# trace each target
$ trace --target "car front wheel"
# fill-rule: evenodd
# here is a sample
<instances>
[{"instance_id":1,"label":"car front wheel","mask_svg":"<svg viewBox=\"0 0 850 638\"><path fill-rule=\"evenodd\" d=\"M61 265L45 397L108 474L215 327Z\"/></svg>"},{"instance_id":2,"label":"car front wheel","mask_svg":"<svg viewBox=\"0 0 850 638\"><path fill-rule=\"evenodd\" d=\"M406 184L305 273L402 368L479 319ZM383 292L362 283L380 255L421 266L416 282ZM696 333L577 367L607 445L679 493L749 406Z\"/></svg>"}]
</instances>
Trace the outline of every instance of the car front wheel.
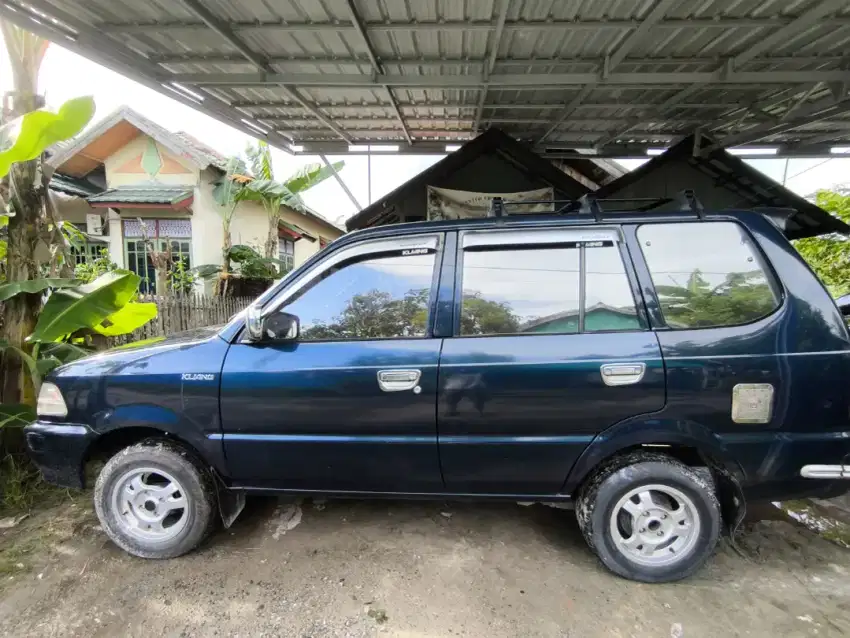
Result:
<instances>
[{"instance_id":1,"label":"car front wheel","mask_svg":"<svg viewBox=\"0 0 850 638\"><path fill-rule=\"evenodd\" d=\"M164 440L150 440L125 448L112 457L103 468L96 481L94 498L96 512L103 528L114 543L129 553L139 557L159 559L179 556L193 550L212 529L215 519L215 487L208 471L184 448Z\"/></svg>"},{"instance_id":2,"label":"car front wheel","mask_svg":"<svg viewBox=\"0 0 850 638\"><path fill-rule=\"evenodd\" d=\"M670 457L657 454L636 453L618 460L601 470L589 480L580 493L576 510L579 523L586 540L606 567L621 576L643 582L667 582L685 578L699 569L712 553L719 537L721 517L719 504L710 475L701 473Z\"/></svg>"}]
</instances>

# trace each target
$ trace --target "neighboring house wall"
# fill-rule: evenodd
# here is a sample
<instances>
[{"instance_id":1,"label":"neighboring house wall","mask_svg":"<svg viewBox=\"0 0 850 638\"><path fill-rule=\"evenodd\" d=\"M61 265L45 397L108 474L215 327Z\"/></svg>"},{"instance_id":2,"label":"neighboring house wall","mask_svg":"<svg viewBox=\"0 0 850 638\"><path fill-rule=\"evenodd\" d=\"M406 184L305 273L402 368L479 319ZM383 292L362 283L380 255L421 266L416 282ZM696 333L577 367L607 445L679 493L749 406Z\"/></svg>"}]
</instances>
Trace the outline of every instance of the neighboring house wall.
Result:
<instances>
[{"instance_id":1,"label":"neighboring house wall","mask_svg":"<svg viewBox=\"0 0 850 638\"><path fill-rule=\"evenodd\" d=\"M196 264L220 264L222 260L223 231L221 210L212 195L213 185L220 175L208 170L203 172L200 183L195 192L193 234L198 240L198 260ZM261 203L254 202L244 202L239 204L234 214L231 229L232 243L249 245L262 254L268 234L268 217ZM341 236L344 231L287 208L283 208L281 215L282 221L296 225L316 237L316 241L301 239L294 242L294 262L297 267L320 249L319 237L331 241Z\"/></svg>"}]
</instances>

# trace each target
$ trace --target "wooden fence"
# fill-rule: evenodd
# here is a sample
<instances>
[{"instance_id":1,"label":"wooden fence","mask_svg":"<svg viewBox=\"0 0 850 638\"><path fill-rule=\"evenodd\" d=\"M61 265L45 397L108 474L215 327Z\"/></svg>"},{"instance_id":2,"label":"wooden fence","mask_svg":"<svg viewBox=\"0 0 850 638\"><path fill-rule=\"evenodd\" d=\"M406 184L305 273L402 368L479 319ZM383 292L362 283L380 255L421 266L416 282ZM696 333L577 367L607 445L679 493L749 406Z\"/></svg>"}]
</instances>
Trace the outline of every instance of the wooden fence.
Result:
<instances>
[{"instance_id":1,"label":"wooden fence","mask_svg":"<svg viewBox=\"0 0 850 638\"><path fill-rule=\"evenodd\" d=\"M251 297L221 297L201 295L169 296L141 295L139 301L156 303L158 307L158 317L130 335L115 338L112 343L116 345L157 337L168 336L186 330L226 323L233 315L247 307L255 299Z\"/></svg>"}]
</instances>

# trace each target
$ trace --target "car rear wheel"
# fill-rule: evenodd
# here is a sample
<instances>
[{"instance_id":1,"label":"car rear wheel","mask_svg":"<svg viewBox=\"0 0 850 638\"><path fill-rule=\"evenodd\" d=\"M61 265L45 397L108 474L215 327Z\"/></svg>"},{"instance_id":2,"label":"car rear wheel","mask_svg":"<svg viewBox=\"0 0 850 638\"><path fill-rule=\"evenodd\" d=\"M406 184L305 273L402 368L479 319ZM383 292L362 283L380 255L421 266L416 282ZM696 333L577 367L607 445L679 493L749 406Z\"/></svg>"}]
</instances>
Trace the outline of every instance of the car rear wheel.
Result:
<instances>
[{"instance_id":1,"label":"car rear wheel","mask_svg":"<svg viewBox=\"0 0 850 638\"><path fill-rule=\"evenodd\" d=\"M721 520L720 507L710 475L701 473L666 455L636 453L621 458L601 469L586 483L580 493L576 510L580 527L588 543L606 567L623 577L644 582L667 582L685 578L698 570L712 553L719 537Z\"/></svg>"},{"instance_id":2,"label":"car rear wheel","mask_svg":"<svg viewBox=\"0 0 850 638\"><path fill-rule=\"evenodd\" d=\"M96 482L94 499L96 512L103 528L114 543L129 553L139 557L159 559L176 557L192 550L207 536L215 522L215 487L209 472L185 449L165 440L151 440L125 448L110 459L102 469Z\"/></svg>"}]
</instances>

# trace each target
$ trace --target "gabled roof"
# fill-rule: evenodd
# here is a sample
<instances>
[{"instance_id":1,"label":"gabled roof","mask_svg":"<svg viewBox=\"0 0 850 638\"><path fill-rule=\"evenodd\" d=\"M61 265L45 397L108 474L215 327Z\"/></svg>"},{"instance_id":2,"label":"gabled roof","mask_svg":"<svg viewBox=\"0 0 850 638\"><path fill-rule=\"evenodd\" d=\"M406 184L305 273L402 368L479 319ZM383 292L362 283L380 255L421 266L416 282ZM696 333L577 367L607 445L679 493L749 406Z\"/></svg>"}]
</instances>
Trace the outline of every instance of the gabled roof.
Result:
<instances>
[{"instance_id":1,"label":"gabled roof","mask_svg":"<svg viewBox=\"0 0 850 638\"><path fill-rule=\"evenodd\" d=\"M676 163L686 163L714 180L715 187L730 190L740 202L735 209L753 209L766 208L794 210L787 222L785 233L791 240L834 232L850 234L850 226L816 205L786 188L746 162L722 149L707 151L715 142L704 135L697 139L695 135L689 135L661 154L595 192L597 198L617 197L623 190L642 180L648 180L652 174L668 165ZM707 209L717 210L708 200L708 194L701 194L697 189L695 197L700 198ZM648 196L663 196L667 193L647 193ZM691 189L693 185L683 183L681 189Z\"/></svg>"},{"instance_id":2,"label":"gabled roof","mask_svg":"<svg viewBox=\"0 0 850 638\"><path fill-rule=\"evenodd\" d=\"M389 203L405 196L409 191L423 188L427 185L437 185L438 180L458 170L485 153L498 152L526 169L554 187L568 197L578 197L591 190L587 185L572 177L535 153L530 148L498 129L491 128L394 190L347 220L346 225L349 230L366 227ZM604 181L603 176L611 177L609 162L602 166L591 159L578 158L566 160L572 170L579 172L588 180L598 183Z\"/></svg>"},{"instance_id":3,"label":"gabled roof","mask_svg":"<svg viewBox=\"0 0 850 638\"><path fill-rule=\"evenodd\" d=\"M223 170L226 162L222 156L185 133L173 133L145 117L128 107L124 106L109 115L78 137L67 143L53 147L53 154L47 163L58 172L77 177L83 177L105 161L110 155L142 133L148 135L176 156L186 159L202 170L210 166Z\"/></svg>"}]
</instances>

